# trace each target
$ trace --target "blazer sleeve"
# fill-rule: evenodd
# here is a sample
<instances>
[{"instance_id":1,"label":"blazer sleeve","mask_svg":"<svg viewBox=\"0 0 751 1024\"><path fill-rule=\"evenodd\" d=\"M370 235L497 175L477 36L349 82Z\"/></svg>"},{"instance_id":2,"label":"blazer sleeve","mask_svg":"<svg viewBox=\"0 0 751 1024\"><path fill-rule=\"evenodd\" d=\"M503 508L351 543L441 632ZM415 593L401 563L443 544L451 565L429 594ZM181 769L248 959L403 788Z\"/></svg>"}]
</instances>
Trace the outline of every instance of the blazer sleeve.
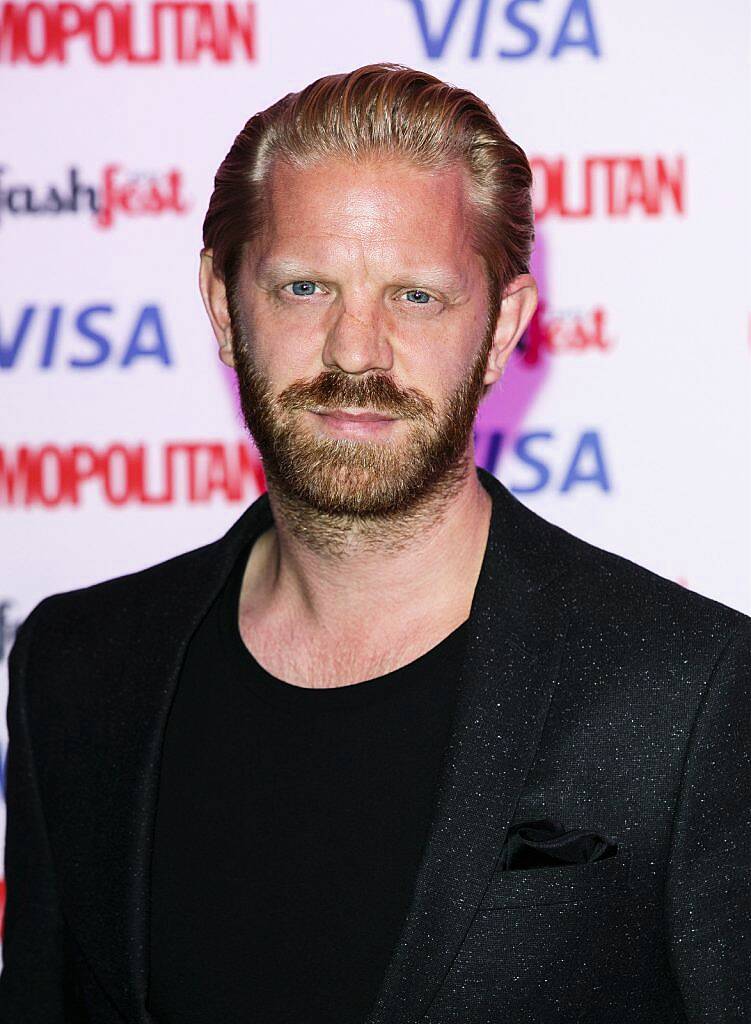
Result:
<instances>
[{"instance_id":1,"label":"blazer sleeve","mask_svg":"<svg viewBox=\"0 0 751 1024\"><path fill-rule=\"evenodd\" d=\"M0 978L0 1023L9 1024L62 1024L66 1020L64 927L39 791L28 720L26 695L28 652L40 604L20 628L9 657L9 693L7 715L9 741L6 774L6 803L7 807L5 855L6 901L2 946L3 966Z\"/></svg>"},{"instance_id":2,"label":"blazer sleeve","mask_svg":"<svg viewBox=\"0 0 751 1024\"><path fill-rule=\"evenodd\" d=\"M751 621L745 618L717 661L695 721L689 742L673 832L666 890L667 927L670 958L689 1024L722 1024L751 1016Z\"/></svg>"}]
</instances>

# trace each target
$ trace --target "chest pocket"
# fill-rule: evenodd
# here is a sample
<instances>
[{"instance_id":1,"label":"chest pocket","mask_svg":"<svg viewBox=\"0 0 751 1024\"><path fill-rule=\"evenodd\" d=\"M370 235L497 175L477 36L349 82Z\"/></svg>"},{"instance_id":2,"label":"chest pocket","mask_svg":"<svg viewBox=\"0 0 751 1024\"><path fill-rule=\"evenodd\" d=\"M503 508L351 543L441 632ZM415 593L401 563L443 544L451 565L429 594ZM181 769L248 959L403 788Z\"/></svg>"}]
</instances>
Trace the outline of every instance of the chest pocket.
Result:
<instances>
[{"instance_id":1,"label":"chest pocket","mask_svg":"<svg viewBox=\"0 0 751 1024\"><path fill-rule=\"evenodd\" d=\"M559 904L607 898L628 900L632 895L629 888L629 877L630 857L622 847L617 854L589 864L558 866L496 872L492 877L478 909L485 910L552 904Z\"/></svg>"}]
</instances>

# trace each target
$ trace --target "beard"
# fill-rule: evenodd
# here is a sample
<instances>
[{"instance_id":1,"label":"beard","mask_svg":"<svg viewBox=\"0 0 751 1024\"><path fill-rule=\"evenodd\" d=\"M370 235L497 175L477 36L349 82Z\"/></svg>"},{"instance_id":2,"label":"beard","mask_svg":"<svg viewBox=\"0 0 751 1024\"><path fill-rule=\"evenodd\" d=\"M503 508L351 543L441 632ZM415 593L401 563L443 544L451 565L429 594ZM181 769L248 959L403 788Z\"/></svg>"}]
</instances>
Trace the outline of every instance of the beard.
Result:
<instances>
[{"instance_id":1,"label":"beard","mask_svg":"<svg viewBox=\"0 0 751 1024\"><path fill-rule=\"evenodd\" d=\"M340 371L323 371L312 380L296 380L275 397L270 382L253 362L250 333L239 309L230 302L233 348L242 413L260 454L267 480L281 501L300 518L311 510L331 520L361 521L410 516L429 504L442 503L459 489L468 471L470 434L483 392L483 379L493 336L491 324L471 368L439 411L429 397L416 388L401 388L387 375L354 376ZM301 422L306 410L336 409L345 407L375 411L399 417L406 427L405 436L387 441L329 437L316 434Z\"/></svg>"}]
</instances>

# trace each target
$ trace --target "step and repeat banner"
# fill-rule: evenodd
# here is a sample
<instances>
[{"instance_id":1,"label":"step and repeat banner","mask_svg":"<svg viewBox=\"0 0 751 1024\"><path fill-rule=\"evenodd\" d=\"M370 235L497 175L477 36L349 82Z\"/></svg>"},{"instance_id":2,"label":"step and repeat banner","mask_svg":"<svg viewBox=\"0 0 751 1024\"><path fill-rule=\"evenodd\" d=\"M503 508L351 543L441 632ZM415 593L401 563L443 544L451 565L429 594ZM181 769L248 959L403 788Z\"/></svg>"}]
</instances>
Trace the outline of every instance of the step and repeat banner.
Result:
<instances>
[{"instance_id":1,"label":"step and repeat banner","mask_svg":"<svg viewBox=\"0 0 751 1024\"><path fill-rule=\"evenodd\" d=\"M576 534L724 603L751 613L749 333L749 12L745 0L713 6L699 0L335 0L26 2L0 2L0 706L5 707L7 655L17 626L41 597L132 571L218 537L259 493L264 479L239 417L231 373L222 368L197 289L201 226L217 166L248 116L322 75L384 60L420 68L478 93L528 154L534 170L537 232L534 266L542 301L522 348L481 410L476 431L477 459L534 510ZM1 764L7 747L4 719L0 731Z\"/></svg>"}]
</instances>

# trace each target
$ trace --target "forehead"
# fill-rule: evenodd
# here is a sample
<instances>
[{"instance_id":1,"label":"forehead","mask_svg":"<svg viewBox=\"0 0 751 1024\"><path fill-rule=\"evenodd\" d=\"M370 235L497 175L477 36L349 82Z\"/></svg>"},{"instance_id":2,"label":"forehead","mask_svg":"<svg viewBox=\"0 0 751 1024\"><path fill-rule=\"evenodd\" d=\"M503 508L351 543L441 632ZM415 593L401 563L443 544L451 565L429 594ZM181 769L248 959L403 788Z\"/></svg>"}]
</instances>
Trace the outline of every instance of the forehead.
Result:
<instances>
[{"instance_id":1,"label":"forehead","mask_svg":"<svg viewBox=\"0 0 751 1024\"><path fill-rule=\"evenodd\" d=\"M266 219L259 256L264 260L293 255L302 258L359 258L373 264L398 264L399 270L428 262L449 267L465 267L472 259L470 206L467 197L466 174L460 165L428 170L398 159L372 159L362 162L331 158L300 168L278 160L272 168L267 183Z\"/></svg>"}]
</instances>

